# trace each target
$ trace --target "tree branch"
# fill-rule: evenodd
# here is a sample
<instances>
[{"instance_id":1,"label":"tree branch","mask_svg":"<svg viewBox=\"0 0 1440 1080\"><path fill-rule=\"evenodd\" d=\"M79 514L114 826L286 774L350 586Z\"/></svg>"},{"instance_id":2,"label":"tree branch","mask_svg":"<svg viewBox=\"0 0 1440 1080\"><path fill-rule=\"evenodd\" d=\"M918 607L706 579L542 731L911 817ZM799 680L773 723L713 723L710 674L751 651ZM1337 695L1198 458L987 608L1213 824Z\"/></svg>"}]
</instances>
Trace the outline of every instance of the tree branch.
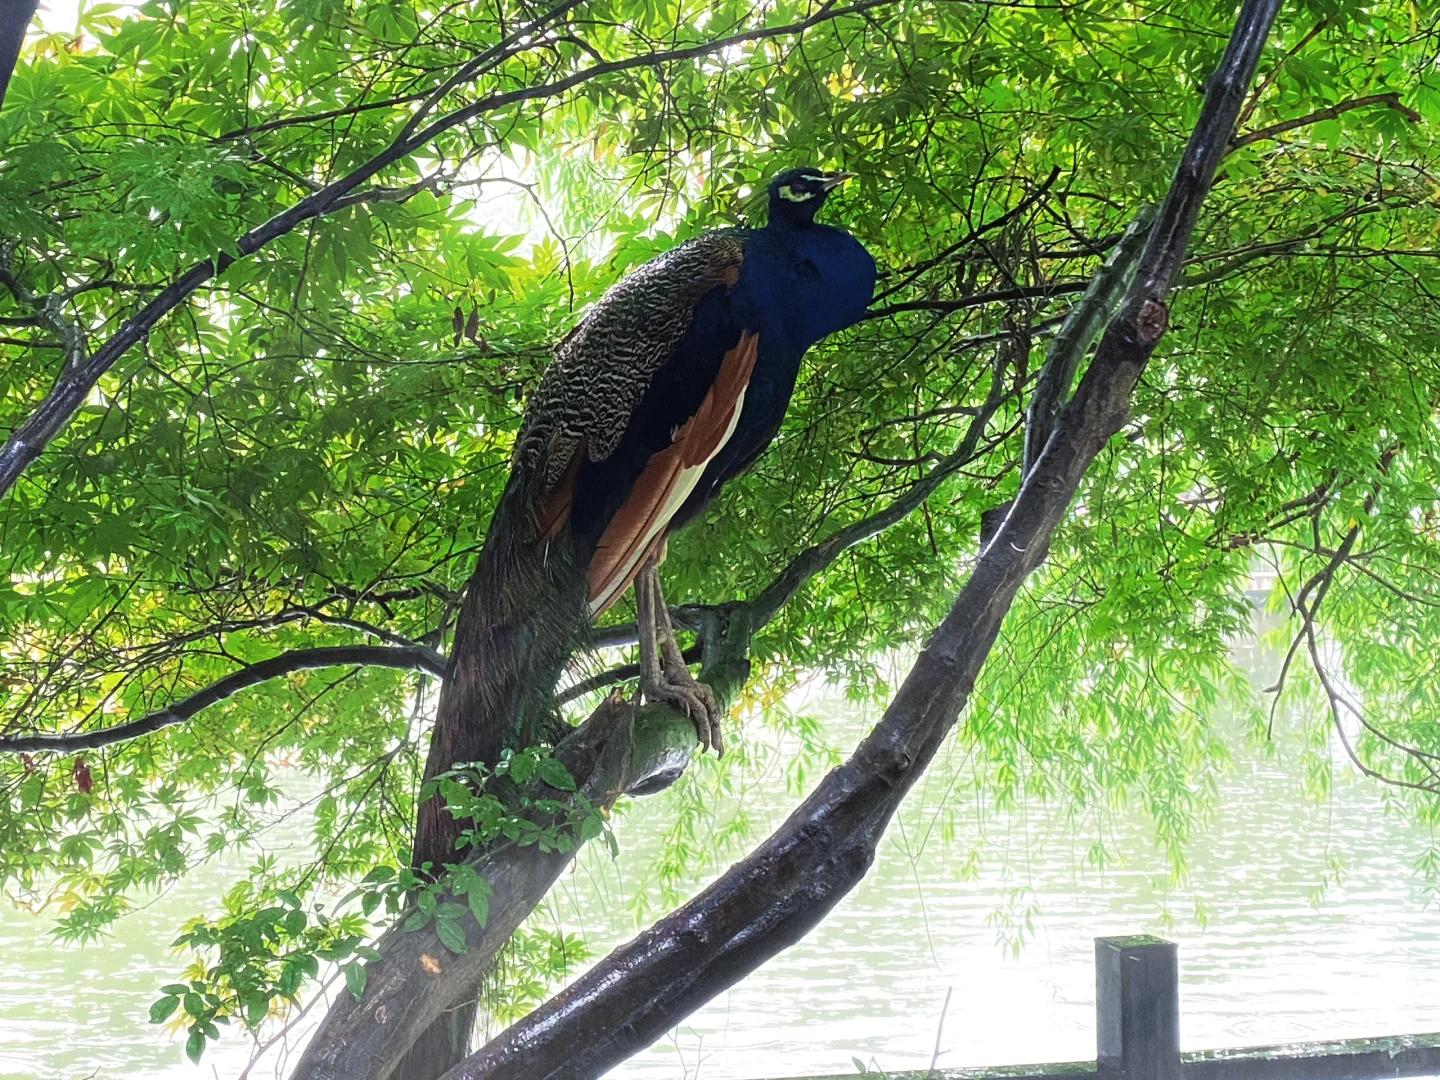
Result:
<instances>
[{"instance_id":1,"label":"tree branch","mask_svg":"<svg viewBox=\"0 0 1440 1080\"><path fill-rule=\"evenodd\" d=\"M1259 141L1272 140L1284 133L1327 120L1334 119L1347 112L1374 105L1382 105L1400 112L1412 123L1420 123L1424 119L1419 113L1403 104L1398 93L1390 92L1366 96L1339 103L1295 119L1285 121L1236 137L1229 146L1232 151Z\"/></svg>"},{"instance_id":2,"label":"tree branch","mask_svg":"<svg viewBox=\"0 0 1440 1080\"><path fill-rule=\"evenodd\" d=\"M1057 417L1069 395L1076 371L1085 354L1104 328L1129 285L1148 232L1154 221L1154 212L1147 207L1139 213L1079 301L1072 307L1051 346L1037 379L1026 415L1025 447L1022 464L1022 475L1034 465L1053 431Z\"/></svg>"},{"instance_id":3,"label":"tree branch","mask_svg":"<svg viewBox=\"0 0 1440 1080\"><path fill-rule=\"evenodd\" d=\"M556 705L562 705L613 685L637 677L642 673L639 663L630 663L617 666L582 679L562 689L556 696ZM682 656L688 665L702 661L703 652L701 647L693 645L682 652Z\"/></svg>"},{"instance_id":4,"label":"tree branch","mask_svg":"<svg viewBox=\"0 0 1440 1080\"><path fill-rule=\"evenodd\" d=\"M873 299L877 302L913 283L921 274L939 264L973 242L986 233L1003 227L1023 214L1046 196L1061 174L1061 170L1057 165L1040 186L1010 210L972 230L968 235L948 246L935 256L912 265L901 272L904 276L902 280L884 290Z\"/></svg>"},{"instance_id":5,"label":"tree branch","mask_svg":"<svg viewBox=\"0 0 1440 1080\"><path fill-rule=\"evenodd\" d=\"M747 604L756 628L768 623L807 582L827 568L847 550L874 537L902 520L919 507L954 473L974 459L979 439L1006 396L1006 388L997 364L987 399L972 418L961 441L951 453L934 465L926 475L879 512L846 526L824 540L804 550L792 560L770 586Z\"/></svg>"},{"instance_id":6,"label":"tree branch","mask_svg":"<svg viewBox=\"0 0 1440 1080\"><path fill-rule=\"evenodd\" d=\"M3 0L0 4L0 106L1 108L29 26L38 8L38 0Z\"/></svg>"},{"instance_id":7,"label":"tree branch","mask_svg":"<svg viewBox=\"0 0 1440 1080\"><path fill-rule=\"evenodd\" d=\"M881 720L848 762L831 772L779 830L697 897L600 962L566 989L446 1075L446 1080L583 1080L599 1076L656 1039L685 1016L807 933L865 875L889 819L955 724L1022 582L1040 561L1092 461L1126 419L1132 390L1167 325L1165 298L1230 135L1278 7L1278 0L1246 0L1223 60L1207 86L1205 103L1124 303L1004 522Z\"/></svg>"},{"instance_id":8,"label":"tree branch","mask_svg":"<svg viewBox=\"0 0 1440 1080\"><path fill-rule=\"evenodd\" d=\"M1089 286L1089 281L1077 281L1034 286L1026 286L975 294L955 300L921 300L900 302L872 310L865 315L863 321L882 318L909 311L930 311L948 314L957 311L997 303L1028 299L1045 299L1084 291Z\"/></svg>"},{"instance_id":9,"label":"tree branch","mask_svg":"<svg viewBox=\"0 0 1440 1080\"><path fill-rule=\"evenodd\" d=\"M0 737L0 753L48 751L67 753L91 750L144 736L188 720L205 708L224 700L242 690L296 671L344 665L376 666L418 670L444 677L445 660L432 650L417 646L404 647L352 645L293 650L241 668L188 697L138 719L103 729L72 733Z\"/></svg>"},{"instance_id":10,"label":"tree branch","mask_svg":"<svg viewBox=\"0 0 1440 1080\"><path fill-rule=\"evenodd\" d=\"M789 24L746 31L691 46L660 51L590 66L555 81L488 96L440 117L416 133L398 136L386 149L363 164L236 239L232 251L195 264L175 278L85 361L64 373L46 397L0 449L0 496L4 495L66 425L102 375L152 330L165 315L188 299L196 290L239 260L254 254L306 221L331 211L345 198L378 173L414 153L440 135L479 116L515 104L558 96L580 85L611 74L701 57L739 45L800 33L831 20L897 2L893 0L864 0L839 8L831 1L810 17Z\"/></svg>"}]
</instances>

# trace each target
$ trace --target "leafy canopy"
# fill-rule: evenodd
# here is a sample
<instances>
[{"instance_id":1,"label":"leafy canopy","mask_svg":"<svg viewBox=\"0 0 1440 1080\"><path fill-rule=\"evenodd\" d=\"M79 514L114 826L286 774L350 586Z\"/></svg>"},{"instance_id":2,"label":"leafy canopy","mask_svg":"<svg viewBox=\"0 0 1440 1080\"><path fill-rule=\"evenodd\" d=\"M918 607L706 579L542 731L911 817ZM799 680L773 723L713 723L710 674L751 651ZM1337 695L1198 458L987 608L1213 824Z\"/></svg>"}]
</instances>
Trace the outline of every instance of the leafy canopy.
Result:
<instances>
[{"instance_id":1,"label":"leafy canopy","mask_svg":"<svg viewBox=\"0 0 1440 1080\"><path fill-rule=\"evenodd\" d=\"M829 674L863 700L886 696L884 653L915 648L946 606L976 549L980 516L1018 489L1025 405L1050 333L1140 205L1159 196L1228 31L1230 10L1206 3L866 1L841 10L796 3L586 0L517 44L508 35L539 12L512 0L435 9L401 0L248 2L153 0L133 10L103 3L30 42L0 116L0 427L16 428L53 386L73 352L95 349L198 260L244 256L199 288L102 377L70 424L0 505L0 723L8 736L100 730L165 708L249 664L322 645L446 648L449 623L500 488L523 402L565 329L622 272L698 230L752 220L765 179L790 164L841 165L861 175L825 212L860 236L885 268L875 317L813 351L780 438L755 470L673 545L665 573L673 602L718 603L758 595L807 546L871 515L941 466L949 471L921 508L821 568L759 633L739 752L670 795L698 814L699 787L762 772L784 739L797 786L832 752L822 729L778 703L804 671ZM1027 792L1067 802L1083 818L1129 799L1145 804L1175 862L1226 752L1206 720L1218 700L1248 694L1226 651L1248 627L1251 571L1269 565L1288 663L1281 692L1306 706L1319 744L1331 730L1415 812L1434 822L1440 702L1432 669L1440 634L1436 489L1437 322L1434 13L1396 0L1349 4L1289 4L1192 249L1167 337L1144 379L1131 427L1109 449L1015 612L961 728L973 781L1003 801ZM299 940L315 929L281 897L404 862L435 678L421 671L351 662L269 678L148 735L84 753L0 754L0 881L12 892L64 902L63 937L93 938L145 890L264 830L301 799L314 815L314 856L300 866L265 862L203 925L234 936L267 910ZM386 150L423 104L463 119L372 175L335 208L245 256L236 239ZM679 830L651 904L700 856ZM361 933L348 915L312 948ZM973 454L945 463L969 430Z\"/></svg>"}]
</instances>

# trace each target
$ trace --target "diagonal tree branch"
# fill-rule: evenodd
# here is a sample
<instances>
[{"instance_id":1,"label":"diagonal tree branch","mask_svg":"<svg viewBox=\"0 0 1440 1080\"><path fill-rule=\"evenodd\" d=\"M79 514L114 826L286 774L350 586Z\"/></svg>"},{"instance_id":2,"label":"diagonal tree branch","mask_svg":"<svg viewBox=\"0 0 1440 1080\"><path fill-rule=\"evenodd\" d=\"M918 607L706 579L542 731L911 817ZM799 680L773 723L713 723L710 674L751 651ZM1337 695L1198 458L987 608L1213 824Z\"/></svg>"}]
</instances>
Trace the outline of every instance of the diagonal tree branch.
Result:
<instances>
[{"instance_id":1,"label":"diagonal tree branch","mask_svg":"<svg viewBox=\"0 0 1440 1080\"><path fill-rule=\"evenodd\" d=\"M1403 104L1398 93L1388 92L1345 101L1300 117L1285 121L1236 137L1229 146L1232 151L1259 141L1271 140L1287 132L1327 120L1334 119L1347 112L1375 105L1383 105L1401 113L1410 123L1420 123L1424 119L1419 113Z\"/></svg>"},{"instance_id":2,"label":"diagonal tree branch","mask_svg":"<svg viewBox=\"0 0 1440 1080\"><path fill-rule=\"evenodd\" d=\"M29 26L38 8L38 0L0 0L0 107L3 107L4 98Z\"/></svg>"},{"instance_id":3,"label":"diagonal tree branch","mask_svg":"<svg viewBox=\"0 0 1440 1080\"><path fill-rule=\"evenodd\" d=\"M0 753L51 751L62 753L85 751L134 739L186 721L204 709L228 698L242 690L297 671L344 665L375 666L423 671L443 678L446 661L432 650L419 646L399 647L367 645L350 645L291 650L244 667L220 679L190 696L132 721L96 730L71 733L0 737Z\"/></svg>"},{"instance_id":4,"label":"diagonal tree branch","mask_svg":"<svg viewBox=\"0 0 1440 1080\"><path fill-rule=\"evenodd\" d=\"M441 135L477 117L516 104L554 97L603 76L707 56L740 45L798 34L832 20L898 2L894 0L864 0L841 7L832 0L808 18L783 25L750 30L692 45L592 65L561 79L484 97L434 120L420 130L407 135L404 130L384 151L235 240L233 250L192 265L146 304L84 362L63 373L42 402L0 448L0 497L7 493L27 467L65 427L101 376L133 347L144 339L162 318L236 261L250 256L303 223L335 209L340 202L381 171L413 154Z\"/></svg>"},{"instance_id":5,"label":"diagonal tree branch","mask_svg":"<svg viewBox=\"0 0 1440 1080\"><path fill-rule=\"evenodd\" d=\"M974 459L979 441L990 421L1008 394L997 363L988 397L968 425L964 436L953 451L933 466L926 475L879 512L846 526L827 538L799 553L770 585L747 605L756 628L767 624L806 583L827 568L846 551L878 535L915 511L952 475Z\"/></svg>"},{"instance_id":6,"label":"diagonal tree branch","mask_svg":"<svg viewBox=\"0 0 1440 1080\"><path fill-rule=\"evenodd\" d=\"M848 762L831 772L779 830L697 897L603 960L577 981L446 1075L448 1080L590 1080L662 1036L675 1023L808 932L865 875L889 819L957 721L1020 585L1041 560L1089 466L1128 416L1130 394L1169 322L1165 301L1219 162L1223 156L1278 7L1278 0L1246 0L1221 65L1209 82L1202 111L1141 260L1135 282L1004 522L881 720Z\"/></svg>"},{"instance_id":7,"label":"diagonal tree branch","mask_svg":"<svg viewBox=\"0 0 1440 1080\"><path fill-rule=\"evenodd\" d=\"M1075 374L1091 344L1100 334L1130 284L1130 278L1154 219L1153 212L1147 208L1139 213L1085 293L1070 310L1048 353L1037 379L1026 415L1025 447L1022 462L1022 476L1035 464L1053 431L1056 419L1070 393Z\"/></svg>"},{"instance_id":8,"label":"diagonal tree branch","mask_svg":"<svg viewBox=\"0 0 1440 1080\"><path fill-rule=\"evenodd\" d=\"M1023 286L984 293L979 293L953 300L919 300L899 302L873 309L864 316L864 321L882 318L909 311L931 311L946 314L994 303L1000 303L1028 299L1048 299L1059 296L1082 292L1088 287L1088 281L1076 281L1032 286Z\"/></svg>"}]
</instances>

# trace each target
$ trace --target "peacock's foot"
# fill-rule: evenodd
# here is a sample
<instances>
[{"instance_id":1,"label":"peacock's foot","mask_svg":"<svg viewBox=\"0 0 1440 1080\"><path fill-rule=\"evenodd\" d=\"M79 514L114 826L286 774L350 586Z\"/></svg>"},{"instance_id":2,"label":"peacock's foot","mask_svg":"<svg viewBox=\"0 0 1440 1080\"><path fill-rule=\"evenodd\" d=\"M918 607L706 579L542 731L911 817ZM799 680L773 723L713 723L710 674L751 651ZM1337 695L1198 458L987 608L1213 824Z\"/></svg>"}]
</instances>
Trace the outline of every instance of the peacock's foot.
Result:
<instances>
[{"instance_id":1,"label":"peacock's foot","mask_svg":"<svg viewBox=\"0 0 1440 1080\"><path fill-rule=\"evenodd\" d=\"M710 688L696 680L686 669L664 671L658 679L650 683L642 679L641 692L647 701L663 702L684 713L694 724L702 751L713 749L718 756L723 756L723 741L721 731L722 712Z\"/></svg>"}]
</instances>

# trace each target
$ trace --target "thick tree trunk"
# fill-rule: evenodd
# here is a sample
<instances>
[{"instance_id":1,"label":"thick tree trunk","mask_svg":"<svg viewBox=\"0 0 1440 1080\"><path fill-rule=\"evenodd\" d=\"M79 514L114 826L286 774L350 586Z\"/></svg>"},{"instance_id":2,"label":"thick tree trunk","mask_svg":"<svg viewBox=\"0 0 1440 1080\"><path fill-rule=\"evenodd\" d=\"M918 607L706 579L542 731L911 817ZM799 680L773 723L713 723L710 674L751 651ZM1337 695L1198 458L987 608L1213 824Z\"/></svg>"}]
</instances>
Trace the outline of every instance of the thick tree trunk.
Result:
<instances>
[{"instance_id":1,"label":"thick tree trunk","mask_svg":"<svg viewBox=\"0 0 1440 1080\"><path fill-rule=\"evenodd\" d=\"M291 1078L295 1080L363 1080L387 1077L426 1030L455 1005L472 996L503 945L572 860L574 854L510 845L466 859L494 887L484 928L468 917L460 921L466 930L467 950L459 955L447 950L432 926L410 933L393 926L376 944L383 957L369 966L367 986L359 1003L349 993L341 993L309 1043ZM681 774L695 747L694 729L688 720L667 709L633 709L630 703L611 698L556 748L555 755L581 782L581 793L598 806L609 807L620 794L642 794L662 789ZM535 783L530 793L565 800L566 796Z\"/></svg>"}]
</instances>

